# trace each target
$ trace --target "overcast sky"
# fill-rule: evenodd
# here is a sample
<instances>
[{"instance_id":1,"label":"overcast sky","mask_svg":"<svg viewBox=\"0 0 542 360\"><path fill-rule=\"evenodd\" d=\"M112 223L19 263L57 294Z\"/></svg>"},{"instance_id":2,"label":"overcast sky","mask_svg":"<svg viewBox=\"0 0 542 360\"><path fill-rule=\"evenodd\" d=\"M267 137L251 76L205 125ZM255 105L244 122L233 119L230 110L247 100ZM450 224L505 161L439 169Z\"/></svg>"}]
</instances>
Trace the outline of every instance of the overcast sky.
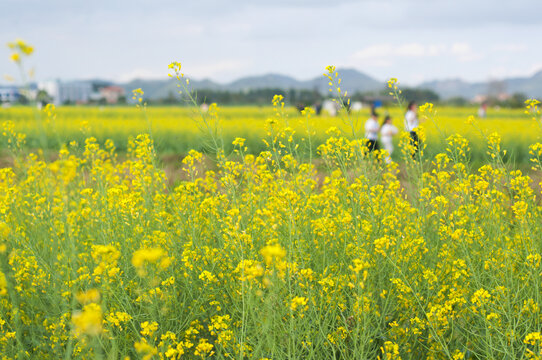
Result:
<instances>
[{"instance_id":1,"label":"overcast sky","mask_svg":"<svg viewBox=\"0 0 542 360\"><path fill-rule=\"evenodd\" d=\"M99 78L124 81L136 78L162 78L167 76L167 65L174 60L182 62L185 73L196 79L209 78L223 83L242 76L275 73L290 75L302 80L318 76L328 64L357 69L381 81L396 76L402 83L414 85L426 80L454 78L477 81L515 76L529 76L542 68L542 0L454 0L450 1L428 0L331 1L287 0L262 1L252 0L224 1L215 0L183 1L96 0L86 1L0 0L0 76L5 74L16 75L16 66L9 61L9 50L4 44L20 37L36 47L36 52L27 62L29 67L35 66L38 80L56 78L64 79Z\"/></svg>"}]
</instances>

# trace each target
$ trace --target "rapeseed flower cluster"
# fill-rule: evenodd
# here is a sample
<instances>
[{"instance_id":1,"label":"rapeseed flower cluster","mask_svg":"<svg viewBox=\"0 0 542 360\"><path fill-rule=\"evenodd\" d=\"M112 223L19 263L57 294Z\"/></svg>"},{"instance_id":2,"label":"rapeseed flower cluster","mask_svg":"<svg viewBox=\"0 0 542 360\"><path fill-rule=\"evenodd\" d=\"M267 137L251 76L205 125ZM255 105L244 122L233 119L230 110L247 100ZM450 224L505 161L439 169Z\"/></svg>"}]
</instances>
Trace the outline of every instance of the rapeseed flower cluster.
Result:
<instances>
[{"instance_id":1,"label":"rapeseed flower cluster","mask_svg":"<svg viewBox=\"0 0 542 360\"><path fill-rule=\"evenodd\" d=\"M8 43L7 45L12 52L11 56L10 54L10 59L14 62L19 63L21 62L22 56L29 56L34 52L34 48L23 40L22 39L18 39L13 42Z\"/></svg>"}]
</instances>

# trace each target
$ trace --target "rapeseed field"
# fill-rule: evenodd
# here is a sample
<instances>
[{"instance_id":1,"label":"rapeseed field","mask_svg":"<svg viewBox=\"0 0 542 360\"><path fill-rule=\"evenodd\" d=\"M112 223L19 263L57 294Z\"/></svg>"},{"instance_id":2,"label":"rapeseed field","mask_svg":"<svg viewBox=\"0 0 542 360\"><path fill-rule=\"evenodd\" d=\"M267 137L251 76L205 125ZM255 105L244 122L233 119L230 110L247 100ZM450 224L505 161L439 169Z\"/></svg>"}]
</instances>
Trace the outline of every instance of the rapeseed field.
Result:
<instances>
[{"instance_id":1,"label":"rapeseed field","mask_svg":"<svg viewBox=\"0 0 542 360\"><path fill-rule=\"evenodd\" d=\"M35 130L14 118L3 124L3 140L14 165L0 169L0 350L3 359L356 359L542 359L541 228L540 182L542 145L534 140L528 151L532 168L529 176L505 163L506 146L497 132L484 132L482 122L466 117L467 125L482 131L478 145L485 163L476 168L471 164L472 143L462 134L445 135L436 154L429 153L431 132L420 127L418 144L404 132L398 137L397 161L386 161L386 153L369 152L364 140L356 135L356 122L347 116L320 135L314 115L304 110L304 125L294 125L281 95L273 98L271 114L263 116L260 139L265 149L259 152L249 151L242 120L224 117L216 105L195 122L207 153L190 149L181 162L186 179L171 187L157 160L159 133L181 126L175 115L162 122L140 100L138 112L122 121L117 116L128 109L108 110L114 121L82 119L80 109L47 109L46 117L61 139L56 160L45 159L43 148L27 145L28 138L44 144L55 141L56 133L25 136ZM538 104L533 99L527 109L526 127L537 123ZM81 119L85 140L61 140L78 131ZM429 123L438 118L432 105L422 106ZM98 142L99 129L117 139ZM231 143L223 133L232 120L231 135L238 134ZM125 141L127 149L121 158L115 147ZM205 166L209 156L214 160L211 170ZM98 108L87 116L98 118ZM251 118L255 109L246 109Z\"/></svg>"},{"instance_id":2,"label":"rapeseed field","mask_svg":"<svg viewBox=\"0 0 542 360\"><path fill-rule=\"evenodd\" d=\"M55 109L56 119L50 119L44 111L39 112L27 107L14 107L0 110L0 123L11 121L17 131L26 135L26 147L34 150L41 147L58 151L62 145L74 141L83 144L86 137L93 135L102 146L108 138L113 141L119 151L126 152L127 139L148 131L148 124L144 115L133 106L108 107L62 106ZM459 133L471 142L471 156L478 164L485 160L485 137L493 132L501 133L503 145L508 149L508 157L515 163L528 163L528 146L539 140L540 128L520 109L490 109L488 117L484 119L478 119L478 129L466 123L468 117L477 114L477 107L438 107L436 113L422 123L427 133L427 151L433 155L445 149L445 139L452 134ZM173 107L149 106L147 110L149 120L151 121L155 146L159 153L186 154L192 149L205 152L205 145L201 140L201 132L199 125L200 114L192 107L183 106ZM273 107L239 106L237 107L220 107L220 126L227 150L232 151L231 142L237 137L245 138L248 151L254 155L266 149L262 139L266 134L267 120L274 116ZM313 151L327 139L326 131L332 126L344 130L345 135L352 138L349 126L345 125L341 116L330 116L325 113L320 116L312 116L309 121L310 128L313 133ZM305 117L293 108L286 107L284 111L289 125L295 131L293 135L298 142L305 144L302 150L307 148L307 122ZM363 137L364 133L363 126L370 113L369 108L358 112L352 112L351 116L356 125L357 135ZM378 110L382 116L387 113L391 115L395 126L402 128L404 111L396 106ZM43 143L42 133L46 134L47 144ZM3 141L0 146L5 149L8 145ZM39 117L37 122L36 113Z\"/></svg>"}]
</instances>

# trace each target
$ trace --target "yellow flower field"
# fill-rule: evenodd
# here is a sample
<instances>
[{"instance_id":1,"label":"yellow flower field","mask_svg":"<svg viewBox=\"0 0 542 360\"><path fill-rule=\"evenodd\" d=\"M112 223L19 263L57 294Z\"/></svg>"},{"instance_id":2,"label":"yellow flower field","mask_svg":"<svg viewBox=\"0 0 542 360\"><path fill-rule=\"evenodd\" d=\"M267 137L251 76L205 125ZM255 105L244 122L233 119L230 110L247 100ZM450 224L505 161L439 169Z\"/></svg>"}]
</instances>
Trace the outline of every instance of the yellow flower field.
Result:
<instances>
[{"instance_id":1,"label":"yellow flower field","mask_svg":"<svg viewBox=\"0 0 542 360\"><path fill-rule=\"evenodd\" d=\"M191 149L182 161L186 180L170 188L164 172L157 164L157 153L150 135L138 135L127 143L125 160L118 159L115 145L140 132L149 124L140 113L125 109L61 109L47 125L67 138L79 133L80 121L87 121L87 139L78 144L63 145L56 161L46 161L40 153L27 153L21 132L36 133L24 109L9 109L11 124L5 125L4 138L15 164L0 171L0 351L3 358L216 359L536 359L542 358L541 227L540 185L518 170L511 170L503 163L504 149L499 134L491 133L478 145L488 160L478 170L469 168L470 144L461 134L444 138L439 154L429 154L426 140L414 156L408 136L398 138L397 157L403 166L383 161L384 154L369 153L363 141L344 136L338 127L326 132L330 125L337 126L337 118L309 118L304 127L292 112L282 113L282 98L274 98L274 109L216 109L205 119L191 123L188 109L148 108L152 136L160 141L162 133L191 132L191 144L198 144L197 125L210 130L210 141L218 144L212 118L219 115L224 131L235 137L233 157L217 148L213 171L205 169L203 153ZM469 110L443 109L439 122L446 131L473 132L459 118ZM507 122L533 126L517 112L476 125L489 131ZM310 138L300 139L308 127L321 136L317 151L309 157L299 151ZM255 154L248 152L246 140L241 135L258 133L265 150ZM540 179L542 147L538 142L530 148L534 175ZM116 138L101 146L93 135ZM540 133L528 132L533 142ZM312 159L319 157L319 172ZM247 121L258 125L246 129ZM438 131L428 130L427 139Z\"/></svg>"},{"instance_id":2,"label":"yellow flower field","mask_svg":"<svg viewBox=\"0 0 542 360\"><path fill-rule=\"evenodd\" d=\"M422 107L419 143L413 143L408 133L400 132L393 162L382 151L369 152L361 130L368 113L316 117L308 108L300 115L285 107L283 96L275 95L270 108L219 108L213 103L205 114L189 108L146 108L141 88L134 91L137 108L47 108L39 113L29 108L1 109L3 159L10 165L0 168L0 355L7 359L542 359L542 255L541 156L538 101L529 101L526 111L492 110L487 120L470 118L476 109L437 108L428 103ZM182 155L182 180L172 186L158 157L167 151ZM334 67L329 65L327 75L341 105L346 95ZM18 42L12 44L19 56L29 55L34 49ZM401 103L396 79L389 80L389 87ZM388 109L401 128L402 110ZM169 66L183 85L179 62Z\"/></svg>"},{"instance_id":3,"label":"yellow flower field","mask_svg":"<svg viewBox=\"0 0 542 360\"><path fill-rule=\"evenodd\" d=\"M102 145L107 139L111 139L120 150L125 151L128 138L149 131L150 124L158 152L185 154L191 149L205 150L199 125L200 113L189 107L147 107L149 123L142 112L134 107L58 107L54 119L45 112L23 107L17 107L0 110L0 123L12 121L16 131L26 134L28 148L46 147L59 150L60 145L75 140L82 144L87 136L95 136ZM478 162L486 159L485 137L496 130L501 134L504 147L508 149L515 162L524 163L528 162L528 145L539 140L541 132L537 124L520 109L490 109L488 118L476 121L479 129L466 123L468 117L477 113L477 109L473 107L465 108L443 107L422 122L427 132L428 151L432 154L443 151L446 137L455 133L461 134L471 141L472 155ZM275 115L272 106L268 107L225 107L219 109L221 135L227 145L227 150L231 150L231 142L237 137L243 137L250 152L256 154L266 149L261 139L266 135L267 120ZM333 117L325 115L319 116L311 116L308 126L313 133L313 149L326 140L326 132L331 126L341 129L350 137L351 131L341 116ZM295 132L294 136L302 145L303 150L307 147L307 119L293 108L286 108L285 113L288 124ZM363 124L369 116L369 109L351 115L351 120L356 124L357 136L364 136ZM381 114L390 113L396 126L401 129L403 125L403 109L392 107L378 110ZM47 144L43 143L42 133L46 134Z\"/></svg>"}]
</instances>

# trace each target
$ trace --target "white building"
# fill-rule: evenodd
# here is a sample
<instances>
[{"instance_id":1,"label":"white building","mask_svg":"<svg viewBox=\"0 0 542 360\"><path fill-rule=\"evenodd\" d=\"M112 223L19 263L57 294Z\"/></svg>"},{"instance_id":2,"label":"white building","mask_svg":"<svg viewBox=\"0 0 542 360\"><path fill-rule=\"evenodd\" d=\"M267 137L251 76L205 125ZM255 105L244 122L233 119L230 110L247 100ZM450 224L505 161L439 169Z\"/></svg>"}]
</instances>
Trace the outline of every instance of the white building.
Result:
<instances>
[{"instance_id":1,"label":"white building","mask_svg":"<svg viewBox=\"0 0 542 360\"><path fill-rule=\"evenodd\" d=\"M50 81L40 82L37 89L46 91L48 95L52 98L55 105L60 105L68 103L88 103L92 92L92 86L90 82L77 81L69 82L62 82L58 80L54 81Z\"/></svg>"},{"instance_id":2,"label":"white building","mask_svg":"<svg viewBox=\"0 0 542 360\"><path fill-rule=\"evenodd\" d=\"M13 103L17 101L20 96L20 92L16 86L0 86L0 103Z\"/></svg>"},{"instance_id":3,"label":"white building","mask_svg":"<svg viewBox=\"0 0 542 360\"><path fill-rule=\"evenodd\" d=\"M107 104L114 104L118 103L121 98L125 97L125 89L119 86L115 86L111 85L113 86L108 86L100 88L99 93L100 91L101 98L105 100Z\"/></svg>"}]
</instances>

